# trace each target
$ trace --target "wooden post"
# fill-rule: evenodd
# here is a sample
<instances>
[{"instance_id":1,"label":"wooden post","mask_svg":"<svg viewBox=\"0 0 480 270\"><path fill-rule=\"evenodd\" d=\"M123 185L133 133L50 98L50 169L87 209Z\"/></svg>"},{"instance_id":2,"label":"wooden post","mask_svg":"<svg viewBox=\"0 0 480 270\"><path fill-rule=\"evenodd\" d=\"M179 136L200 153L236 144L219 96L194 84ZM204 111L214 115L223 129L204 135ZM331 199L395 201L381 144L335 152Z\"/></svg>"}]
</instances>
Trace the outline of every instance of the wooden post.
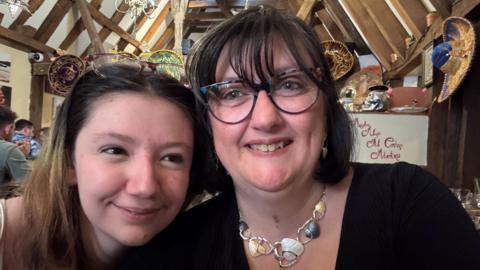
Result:
<instances>
[{"instance_id":1,"label":"wooden post","mask_svg":"<svg viewBox=\"0 0 480 270\"><path fill-rule=\"evenodd\" d=\"M84 0L76 0L76 5L80 12L83 23L84 24L90 38L92 45L92 47L95 53L105 53L105 50L103 46L102 42L96 30L88 7L88 3Z\"/></svg>"}]
</instances>

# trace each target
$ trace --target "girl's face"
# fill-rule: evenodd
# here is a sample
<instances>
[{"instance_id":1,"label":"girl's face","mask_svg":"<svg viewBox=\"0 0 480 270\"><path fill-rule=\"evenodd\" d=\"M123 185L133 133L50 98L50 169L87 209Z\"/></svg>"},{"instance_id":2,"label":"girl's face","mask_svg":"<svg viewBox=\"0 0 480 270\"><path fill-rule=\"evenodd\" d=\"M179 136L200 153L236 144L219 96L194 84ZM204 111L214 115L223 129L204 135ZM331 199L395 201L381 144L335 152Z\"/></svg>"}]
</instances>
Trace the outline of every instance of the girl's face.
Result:
<instances>
[{"instance_id":1,"label":"girl's face","mask_svg":"<svg viewBox=\"0 0 480 270\"><path fill-rule=\"evenodd\" d=\"M77 185L84 218L83 224L91 227L84 230L93 232L94 240L104 249L112 249L118 247L143 245L168 225L182 208L188 189L194 139L191 121L183 111L176 105L163 98L133 93L114 93L101 98L92 105L89 117L79 133L75 143L74 160L71 183Z\"/></svg>"}]
</instances>

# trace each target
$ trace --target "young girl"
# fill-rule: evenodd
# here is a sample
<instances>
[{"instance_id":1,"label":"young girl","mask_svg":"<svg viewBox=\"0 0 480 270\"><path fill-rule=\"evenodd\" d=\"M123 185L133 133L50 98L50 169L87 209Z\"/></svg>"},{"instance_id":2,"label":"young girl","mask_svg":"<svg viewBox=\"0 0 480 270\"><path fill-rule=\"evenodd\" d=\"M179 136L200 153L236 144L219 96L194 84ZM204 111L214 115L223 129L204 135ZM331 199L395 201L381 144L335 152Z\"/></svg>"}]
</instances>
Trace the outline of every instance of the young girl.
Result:
<instances>
[{"instance_id":1,"label":"young girl","mask_svg":"<svg viewBox=\"0 0 480 270\"><path fill-rule=\"evenodd\" d=\"M1 246L0 256L4 269L112 269L129 247L142 245L167 226L188 201L189 196L198 191L203 174L202 144L204 134L197 126L195 119L195 100L193 94L176 80L165 75L146 73L140 73L137 69L117 64L86 73L77 83L61 107L47 145L29 178L15 194L19 196L3 200L0 210Z\"/></svg>"}]
</instances>

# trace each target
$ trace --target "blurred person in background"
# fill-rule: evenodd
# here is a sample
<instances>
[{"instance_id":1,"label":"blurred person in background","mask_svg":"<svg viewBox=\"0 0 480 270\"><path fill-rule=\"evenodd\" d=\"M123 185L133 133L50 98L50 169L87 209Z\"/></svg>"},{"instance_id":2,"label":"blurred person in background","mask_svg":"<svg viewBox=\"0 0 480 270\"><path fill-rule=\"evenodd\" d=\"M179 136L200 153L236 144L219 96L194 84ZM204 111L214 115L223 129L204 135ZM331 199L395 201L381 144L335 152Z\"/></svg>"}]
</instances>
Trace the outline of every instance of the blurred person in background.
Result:
<instances>
[{"instance_id":1,"label":"blurred person in background","mask_svg":"<svg viewBox=\"0 0 480 270\"><path fill-rule=\"evenodd\" d=\"M14 122L17 116L15 112L11 111L7 106L0 106L0 184L6 183L12 180L20 180L24 178L30 170L30 167L26 159L23 151L29 150L23 142L20 146L10 142L14 128Z\"/></svg>"}]
</instances>

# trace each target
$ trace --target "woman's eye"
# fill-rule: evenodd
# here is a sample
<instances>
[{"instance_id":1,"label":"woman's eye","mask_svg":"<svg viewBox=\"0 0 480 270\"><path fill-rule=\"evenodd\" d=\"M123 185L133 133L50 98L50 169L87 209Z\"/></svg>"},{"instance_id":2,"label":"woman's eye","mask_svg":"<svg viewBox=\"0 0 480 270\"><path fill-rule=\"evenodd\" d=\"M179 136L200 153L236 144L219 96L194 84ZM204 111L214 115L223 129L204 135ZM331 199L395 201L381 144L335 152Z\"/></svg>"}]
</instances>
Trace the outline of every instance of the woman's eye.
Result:
<instances>
[{"instance_id":1,"label":"woman's eye","mask_svg":"<svg viewBox=\"0 0 480 270\"><path fill-rule=\"evenodd\" d=\"M123 148L119 147L109 147L102 149L101 152L104 153L111 155L122 155L126 154L126 152Z\"/></svg>"},{"instance_id":2,"label":"woman's eye","mask_svg":"<svg viewBox=\"0 0 480 270\"><path fill-rule=\"evenodd\" d=\"M240 90L234 89L233 90L229 90L223 93L222 92L221 99L226 100L233 100L241 97L244 96L244 92L243 94Z\"/></svg>"},{"instance_id":3,"label":"woman's eye","mask_svg":"<svg viewBox=\"0 0 480 270\"><path fill-rule=\"evenodd\" d=\"M286 80L281 83L281 87L280 88L284 90L296 90L301 89L303 88L303 84L300 83L300 82L292 80Z\"/></svg>"},{"instance_id":4,"label":"woman's eye","mask_svg":"<svg viewBox=\"0 0 480 270\"><path fill-rule=\"evenodd\" d=\"M178 154L171 154L163 157L162 160L174 163L183 163L184 161L184 157Z\"/></svg>"}]
</instances>

